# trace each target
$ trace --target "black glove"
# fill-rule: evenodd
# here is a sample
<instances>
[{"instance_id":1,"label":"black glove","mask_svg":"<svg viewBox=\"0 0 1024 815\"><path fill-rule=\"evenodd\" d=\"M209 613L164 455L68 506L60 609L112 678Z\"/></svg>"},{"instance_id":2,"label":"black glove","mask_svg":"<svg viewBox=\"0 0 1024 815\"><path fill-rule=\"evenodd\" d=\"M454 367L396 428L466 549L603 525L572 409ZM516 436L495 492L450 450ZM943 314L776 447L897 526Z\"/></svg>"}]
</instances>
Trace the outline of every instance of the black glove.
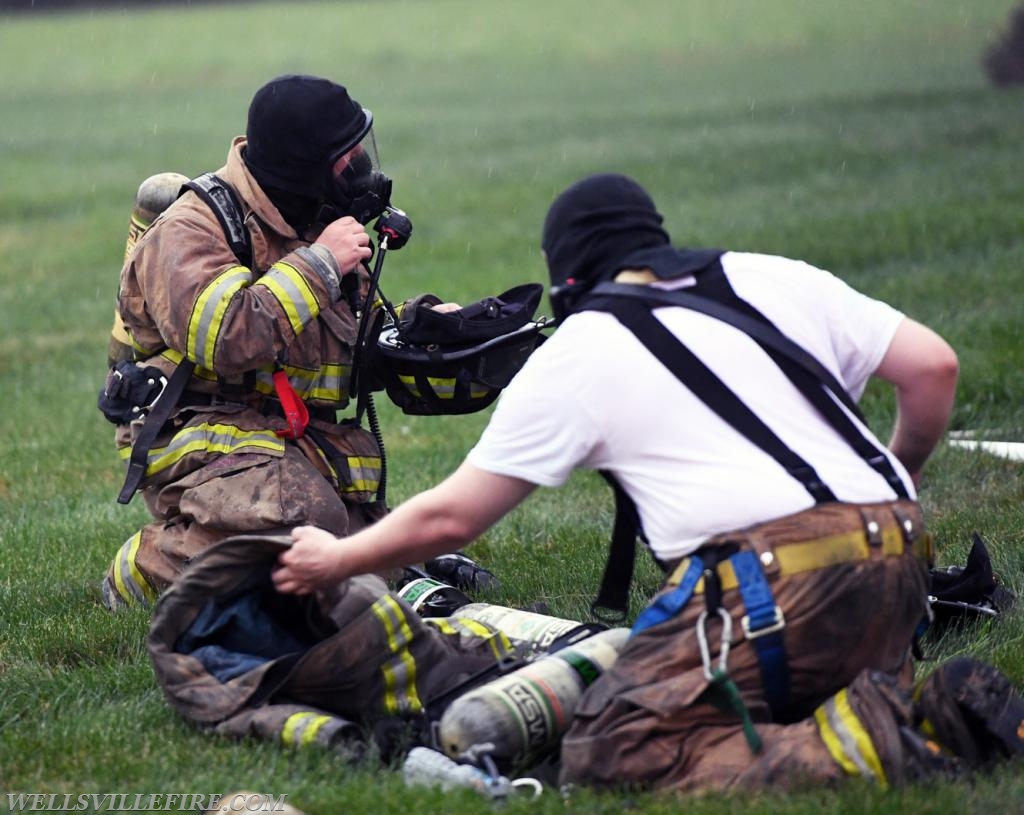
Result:
<instances>
[{"instance_id":1,"label":"black glove","mask_svg":"<svg viewBox=\"0 0 1024 815\"><path fill-rule=\"evenodd\" d=\"M464 591L497 590L500 586L500 582L492 572L480 566L476 562L462 554L452 553L439 556L424 563L424 569L431 577L456 587Z\"/></svg>"}]
</instances>

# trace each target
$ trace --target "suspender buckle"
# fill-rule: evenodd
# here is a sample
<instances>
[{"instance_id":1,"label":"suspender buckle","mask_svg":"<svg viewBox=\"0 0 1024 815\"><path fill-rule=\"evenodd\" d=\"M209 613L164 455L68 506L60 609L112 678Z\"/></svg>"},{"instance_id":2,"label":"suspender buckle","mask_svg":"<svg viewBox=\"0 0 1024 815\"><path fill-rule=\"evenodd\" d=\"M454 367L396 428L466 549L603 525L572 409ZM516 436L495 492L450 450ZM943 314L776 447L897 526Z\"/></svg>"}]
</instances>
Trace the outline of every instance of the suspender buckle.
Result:
<instances>
[{"instance_id":1,"label":"suspender buckle","mask_svg":"<svg viewBox=\"0 0 1024 815\"><path fill-rule=\"evenodd\" d=\"M744 615L741 619L741 625L744 635L747 640L753 640L772 633L780 631L784 628L786 624L783 612L779 606L775 605L771 617L766 620L764 624L760 624L755 628L751 628L750 615Z\"/></svg>"}]
</instances>

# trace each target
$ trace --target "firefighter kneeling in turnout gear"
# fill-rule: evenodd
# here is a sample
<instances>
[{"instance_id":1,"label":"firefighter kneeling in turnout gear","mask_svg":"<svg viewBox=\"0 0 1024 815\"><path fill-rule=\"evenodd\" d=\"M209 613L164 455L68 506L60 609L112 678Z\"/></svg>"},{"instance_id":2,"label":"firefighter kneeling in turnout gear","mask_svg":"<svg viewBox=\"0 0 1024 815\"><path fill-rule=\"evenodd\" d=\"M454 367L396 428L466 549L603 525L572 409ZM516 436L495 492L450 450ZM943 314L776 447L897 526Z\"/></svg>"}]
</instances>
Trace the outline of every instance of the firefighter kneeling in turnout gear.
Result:
<instances>
[{"instance_id":1,"label":"firefighter kneeling in turnout gear","mask_svg":"<svg viewBox=\"0 0 1024 815\"><path fill-rule=\"evenodd\" d=\"M117 425L116 444L128 473L118 501L127 504L138 490L154 519L121 545L103 581L103 600L109 608L154 601L198 554L227 537L313 524L343 536L358 531L386 514L386 460L371 391L391 386L376 379L401 364L372 354L382 317L397 321L401 314L380 293L379 277L385 252L403 247L413 229L407 215L391 206L392 181L380 170L371 112L355 102L344 87L319 77L291 75L274 79L258 90L250 104L246 134L232 142L225 167L192 180L173 173L155 175L140 186L121 275L107 380L98 400L101 411ZM492 400L539 340L536 329L516 334L515 356L485 393ZM462 413L485 406L466 389L434 402L436 414L455 403ZM441 316L459 308L436 297L413 310ZM375 251L366 227L373 222L379 238L372 270L369 265ZM533 316L523 309L521 327Z\"/></svg>"},{"instance_id":2,"label":"firefighter kneeling in turnout gear","mask_svg":"<svg viewBox=\"0 0 1024 815\"><path fill-rule=\"evenodd\" d=\"M343 539L309 526L297 528L272 577L279 591L301 595L368 573L420 561L476 538L540 486L560 486L576 467L600 470L615 487L617 515L613 552L598 604L623 613L637 532L666 571L664 586L639 615L616 661L587 687L562 741L560 781L604 787L627 785L663 790L758 790L857 777L887 788L931 775L963 772L1024 752L1024 701L994 667L966 657L940 666L914 686L911 661L914 636L926 614L932 544L915 497L923 466L946 428L952 407L959 362L950 347L932 330L810 264L780 257L718 250L673 248L651 196L631 178L608 174L585 178L558 195L546 216L542 239L558 327L504 390L481 438L460 467L441 484L410 499L375 525ZM898 412L888 446L872 435L855 404L871 376L895 386Z\"/></svg>"}]
</instances>

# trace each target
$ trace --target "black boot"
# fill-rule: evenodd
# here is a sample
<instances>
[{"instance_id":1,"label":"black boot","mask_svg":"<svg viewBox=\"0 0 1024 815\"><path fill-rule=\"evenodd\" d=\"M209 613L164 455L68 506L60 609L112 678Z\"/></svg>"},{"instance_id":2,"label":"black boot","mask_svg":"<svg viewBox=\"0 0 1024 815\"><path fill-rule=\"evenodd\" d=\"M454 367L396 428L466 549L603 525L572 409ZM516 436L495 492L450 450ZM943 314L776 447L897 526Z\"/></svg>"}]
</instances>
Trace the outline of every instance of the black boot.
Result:
<instances>
[{"instance_id":1,"label":"black boot","mask_svg":"<svg viewBox=\"0 0 1024 815\"><path fill-rule=\"evenodd\" d=\"M915 692L915 722L919 731L938 741L946 750L959 757L970 767L982 766L998 760L1024 755L1024 699L1014 689L1008 678L992 666L972 658L960 657L945 663L919 685Z\"/></svg>"}]
</instances>

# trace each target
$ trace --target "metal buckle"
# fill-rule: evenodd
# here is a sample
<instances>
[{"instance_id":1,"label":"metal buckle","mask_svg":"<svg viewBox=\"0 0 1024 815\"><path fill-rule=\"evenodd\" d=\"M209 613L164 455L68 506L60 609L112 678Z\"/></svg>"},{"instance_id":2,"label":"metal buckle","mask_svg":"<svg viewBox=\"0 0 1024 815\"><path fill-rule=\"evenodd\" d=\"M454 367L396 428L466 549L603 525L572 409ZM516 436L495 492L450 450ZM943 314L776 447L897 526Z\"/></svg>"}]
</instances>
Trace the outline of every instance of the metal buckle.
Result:
<instances>
[{"instance_id":1,"label":"metal buckle","mask_svg":"<svg viewBox=\"0 0 1024 815\"><path fill-rule=\"evenodd\" d=\"M754 630L750 630L750 619L749 615L744 615L741 619L741 627L745 637L748 641L782 630L785 626L785 619L782 610L777 604L774 609L774 614L773 621L770 625Z\"/></svg>"},{"instance_id":2,"label":"metal buckle","mask_svg":"<svg viewBox=\"0 0 1024 815\"><path fill-rule=\"evenodd\" d=\"M141 410L152 411L165 392L167 387L168 381L166 377L162 375L159 376L160 389L156 396L151 400L149 404L141 407ZM151 387L155 385L156 381L152 379L148 379L147 384Z\"/></svg>"},{"instance_id":3,"label":"metal buckle","mask_svg":"<svg viewBox=\"0 0 1024 815\"><path fill-rule=\"evenodd\" d=\"M116 385L115 392L120 386L120 382L125 378L123 373L118 368L113 368L110 372L110 377L104 389L104 396L110 399L112 390L111 386Z\"/></svg>"}]
</instances>

